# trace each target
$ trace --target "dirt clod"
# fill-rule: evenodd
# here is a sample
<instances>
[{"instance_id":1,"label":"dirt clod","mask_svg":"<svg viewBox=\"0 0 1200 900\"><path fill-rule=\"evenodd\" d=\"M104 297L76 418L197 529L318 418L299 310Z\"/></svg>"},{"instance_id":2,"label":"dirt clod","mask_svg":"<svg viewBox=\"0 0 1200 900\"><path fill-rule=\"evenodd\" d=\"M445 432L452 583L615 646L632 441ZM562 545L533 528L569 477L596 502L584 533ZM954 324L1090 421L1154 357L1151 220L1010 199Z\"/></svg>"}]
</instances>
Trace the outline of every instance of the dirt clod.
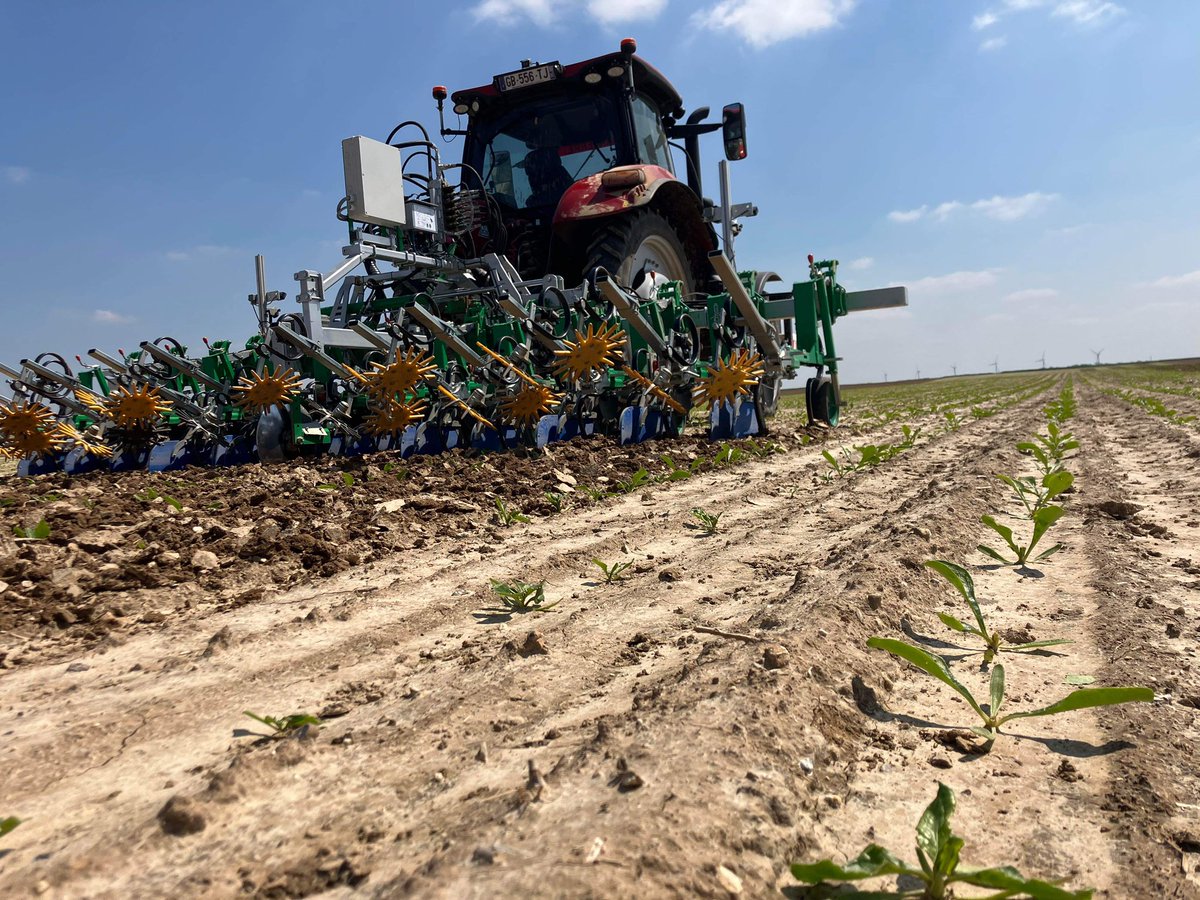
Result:
<instances>
[{"instance_id":1,"label":"dirt clod","mask_svg":"<svg viewBox=\"0 0 1200 900\"><path fill-rule=\"evenodd\" d=\"M763 652L763 665L765 669L772 670L781 669L787 666L789 661L790 655L788 650L781 645L772 645L765 648Z\"/></svg>"},{"instance_id":2,"label":"dirt clod","mask_svg":"<svg viewBox=\"0 0 1200 900\"><path fill-rule=\"evenodd\" d=\"M184 836L198 833L204 830L207 824L206 819L197 802L176 794L157 813L157 819L163 832L173 836Z\"/></svg>"}]
</instances>

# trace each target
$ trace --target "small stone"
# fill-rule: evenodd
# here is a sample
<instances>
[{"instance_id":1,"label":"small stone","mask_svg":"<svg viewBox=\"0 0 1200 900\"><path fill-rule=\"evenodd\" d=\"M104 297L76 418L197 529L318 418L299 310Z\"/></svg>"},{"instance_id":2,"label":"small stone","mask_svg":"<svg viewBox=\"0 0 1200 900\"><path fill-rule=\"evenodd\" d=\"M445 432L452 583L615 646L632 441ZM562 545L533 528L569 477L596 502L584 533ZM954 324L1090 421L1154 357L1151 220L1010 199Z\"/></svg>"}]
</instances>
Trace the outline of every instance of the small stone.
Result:
<instances>
[{"instance_id":1,"label":"small stone","mask_svg":"<svg viewBox=\"0 0 1200 900\"><path fill-rule=\"evenodd\" d=\"M67 666L66 672L71 673L87 672L90 668L87 664L80 662L74 662Z\"/></svg>"},{"instance_id":2,"label":"small stone","mask_svg":"<svg viewBox=\"0 0 1200 900\"><path fill-rule=\"evenodd\" d=\"M10 585L7 582L0 580L0 596L7 591Z\"/></svg>"},{"instance_id":3,"label":"small stone","mask_svg":"<svg viewBox=\"0 0 1200 900\"><path fill-rule=\"evenodd\" d=\"M198 550L193 553L191 560L192 567L200 570L209 571L219 568L220 562L217 556L214 552L206 550Z\"/></svg>"},{"instance_id":4,"label":"small stone","mask_svg":"<svg viewBox=\"0 0 1200 900\"><path fill-rule=\"evenodd\" d=\"M476 760L482 763L487 763L489 760L488 748L486 743L481 743L475 755Z\"/></svg>"},{"instance_id":5,"label":"small stone","mask_svg":"<svg viewBox=\"0 0 1200 900\"><path fill-rule=\"evenodd\" d=\"M929 764L935 768L942 769L947 769L951 768L952 764L948 758L940 756L930 757Z\"/></svg>"},{"instance_id":6,"label":"small stone","mask_svg":"<svg viewBox=\"0 0 1200 900\"><path fill-rule=\"evenodd\" d=\"M224 626L210 638L202 656L206 658L210 658L227 649L231 646L232 640L232 633L229 626Z\"/></svg>"},{"instance_id":7,"label":"small stone","mask_svg":"<svg viewBox=\"0 0 1200 900\"><path fill-rule=\"evenodd\" d=\"M743 888L742 879L732 871L723 865L718 865L716 869L717 880L721 886L731 895L741 895Z\"/></svg>"},{"instance_id":8,"label":"small stone","mask_svg":"<svg viewBox=\"0 0 1200 900\"><path fill-rule=\"evenodd\" d=\"M868 605L871 610L878 610L882 607L883 598L881 594L876 593L872 593L867 596L867 601Z\"/></svg>"},{"instance_id":9,"label":"small stone","mask_svg":"<svg viewBox=\"0 0 1200 900\"><path fill-rule=\"evenodd\" d=\"M533 655L544 655L550 653L541 633L537 631L529 631L522 644L519 646L517 651L520 656L525 657Z\"/></svg>"},{"instance_id":10,"label":"small stone","mask_svg":"<svg viewBox=\"0 0 1200 900\"><path fill-rule=\"evenodd\" d=\"M157 624L167 621L169 614L165 611L158 609L151 609L143 613L140 619L142 623Z\"/></svg>"},{"instance_id":11,"label":"small stone","mask_svg":"<svg viewBox=\"0 0 1200 900\"><path fill-rule=\"evenodd\" d=\"M53 614L53 622L61 629L65 629L78 622L78 618L71 610L64 608L56 610Z\"/></svg>"},{"instance_id":12,"label":"small stone","mask_svg":"<svg viewBox=\"0 0 1200 900\"><path fill-rule=\"evenodd\" d=\"M157 815L157 819L164 833L175 836L184 836L197 833L204 830L207 824L204 816L197 804L192 800L176 795L167 801Z\"/></svg>"},{"instance_id":13,"label":"small stone","mask_svg":"<svg viewBox=\"0 0 1200 900\"><path fill-rule=\"evenodd\" d=\"M800 769L807 775L812 775L814 771L814 763L812 759L808 757L804 757L799 760Z\"/></svg>"},{"instance_id":14,"label":"small stone","mask_svg":"<svg viewBox=\"0 0 1200 900\"><path fill-rule=\"evenodd\" d=\"M478 846L473 852L471 859L471 863L477 865L492 865L495 863L496 851L494 847Z\"/></svg>"},{"instance_id":15,"label":"small stone","mask_svg":"<svg viewBox=\"0 0 1200 900\"><path fill-rule=\"evenodd\" d=\"M787 649L780 645L772 645L765 648L763 654L763 665L765 669L772 670L784 668L788 665L790 655Z\"/></svg>"},{"instance_id":16,"label":"small stone","mask_svg":"<svg viewBox=\"0 0 1200 900\"><path fill-rule=\"evenodd\" d=\"M377 514L385 514L399 512L406 504L406 500L402 499L393 499L375 504L375 510Z\"/></svg>"},{"instance_id":17,"label":"small stone","mask_svg":"<svg viewBox=\"0 0 1200 900\"><path fill-rule=\"evenodd\" d=\"M181 554L175 551L168 550L159 554L156 560L161 566L171 566L179 564L182 559Z\"/></svg>"},{"instance_id":18,"label":"small stone","mask_svg":"<svg viewBox=\"0 0 1200 900\"><path fill-rule=\"evenodd\" d=\"M1166 625L1166 634L1168 638L1179 638L1182 633L1178 624L1171 622Z\"/></svg>"}]
</instances>

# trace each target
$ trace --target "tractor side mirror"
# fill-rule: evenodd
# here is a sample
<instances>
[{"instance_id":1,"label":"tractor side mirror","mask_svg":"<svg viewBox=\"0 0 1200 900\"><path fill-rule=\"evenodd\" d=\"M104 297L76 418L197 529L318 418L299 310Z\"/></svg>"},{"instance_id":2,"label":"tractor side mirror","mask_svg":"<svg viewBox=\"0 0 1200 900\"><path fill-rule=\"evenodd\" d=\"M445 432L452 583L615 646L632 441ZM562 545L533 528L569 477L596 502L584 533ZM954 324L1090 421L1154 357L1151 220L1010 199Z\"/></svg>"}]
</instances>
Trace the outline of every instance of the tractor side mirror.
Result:
<instances>
[{"instance_id":1,"label":"tractor side mirror","mask_svg":"<svg viewBox=\"0 0 1200 900\"><path fill-rule=\"evenodd\" d=\"M722 120L722 128L725 153L725 159L733 161L743 159L747 156L745 121L745 112L743 103L735 103L724 106Z\"/></svg>"}]
</instances>

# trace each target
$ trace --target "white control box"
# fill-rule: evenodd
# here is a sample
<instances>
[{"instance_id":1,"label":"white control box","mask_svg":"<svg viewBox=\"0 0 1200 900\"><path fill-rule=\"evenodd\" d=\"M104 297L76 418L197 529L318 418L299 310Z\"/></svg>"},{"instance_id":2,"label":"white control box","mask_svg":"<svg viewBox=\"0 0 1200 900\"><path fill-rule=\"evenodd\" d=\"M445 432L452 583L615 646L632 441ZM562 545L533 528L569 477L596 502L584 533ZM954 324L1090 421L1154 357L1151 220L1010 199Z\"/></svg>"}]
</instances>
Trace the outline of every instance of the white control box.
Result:
<instances>
[{"instance_id":1,"label":"white control box","mask_svg":"<svg viewBox=\"0 0 1200 900\"><path fill-rule=\"evenodd\" d=\"M387 144L362 136L355 136L343 140L342 145L346 195L349 203L348 214L352 220L384 226L403 226L407 224L401 151Z\"/></svg>"}]
</instances>

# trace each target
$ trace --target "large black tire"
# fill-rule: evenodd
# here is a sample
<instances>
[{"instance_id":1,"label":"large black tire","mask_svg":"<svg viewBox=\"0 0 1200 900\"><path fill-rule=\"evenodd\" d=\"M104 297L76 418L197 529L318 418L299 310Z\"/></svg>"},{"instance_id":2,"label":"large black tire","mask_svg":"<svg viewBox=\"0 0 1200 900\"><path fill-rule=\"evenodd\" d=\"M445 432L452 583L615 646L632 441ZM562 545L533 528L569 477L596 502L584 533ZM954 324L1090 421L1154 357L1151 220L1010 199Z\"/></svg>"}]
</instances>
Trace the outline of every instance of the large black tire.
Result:
<instances>
[{"instance_id":1,"label":"large black tire","mask_svg":"<svg viewBox=\"0 0 1200 900\"><path fill-rule=\"evenodd\" d=\"M685 298L694 292L696 282L693 262L689 258L680 236L669 220L655 210L642 208L604 219L589 243L585 271L589 273L602 266L618 284L631 289L644 269L656 271L670 280L682 282Z\"/></svg>"}]
</instances>

